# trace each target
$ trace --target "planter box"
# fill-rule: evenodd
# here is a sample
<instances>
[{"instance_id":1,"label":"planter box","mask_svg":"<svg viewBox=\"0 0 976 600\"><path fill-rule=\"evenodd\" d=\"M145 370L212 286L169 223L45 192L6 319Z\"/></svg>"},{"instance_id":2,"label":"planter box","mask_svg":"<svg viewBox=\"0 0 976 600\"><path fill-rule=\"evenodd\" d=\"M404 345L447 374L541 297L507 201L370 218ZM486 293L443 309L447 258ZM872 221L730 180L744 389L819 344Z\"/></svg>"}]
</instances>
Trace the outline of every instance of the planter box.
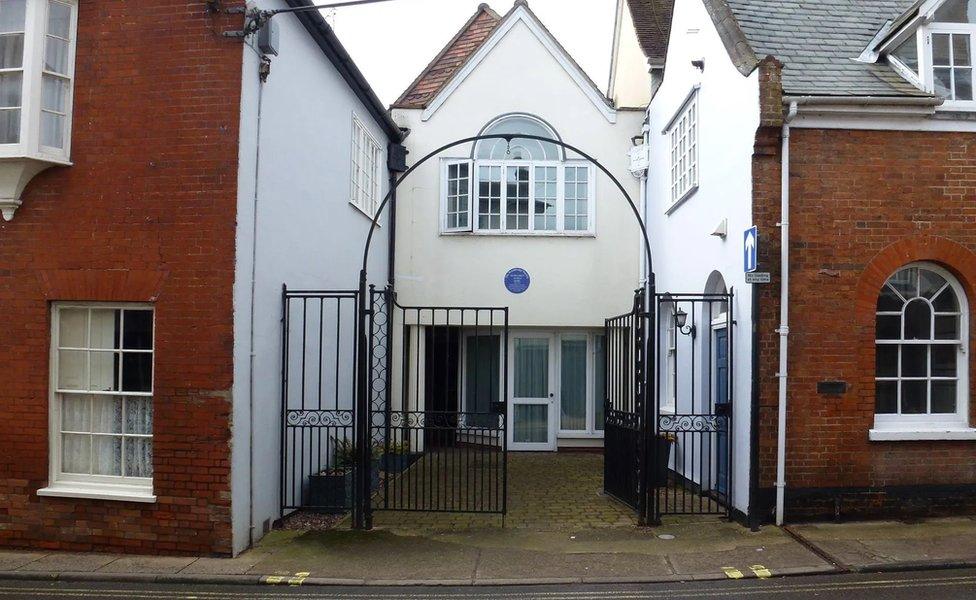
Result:
<instances>
[{"instance_id":1,"label":"planter box","mask_svg":"<svg viewBox=\"0 0 976 600\"><path fill-rule=\"evenodd\" d=\"M406 454L384 454L380 460L380 469L388 473L400 473L408 468L423 455L420 453L408 453Z\"/></svg>"},{"instance_id":2,"label":"planter box","mask_svg":"<svg viewBox=\"0 0 976 600\"><path fill-rule=\"evenodd\" d=\"M329 510L333 509L337 512L342 512L352 507L354 486L354 472L352 468L337 470L325 471L309 476L309 491L308 508ZM378 491L380 483L379 460L373 460L371 464L371 491Z\"/></svg>"},{"instance_id":3,"label":"planter box","mask_svg":"<svg viewBox=\"0 0 976 600\"><path fill-rule=\"evenodd\" d=\"M354 478L352 469L324 472L309 476L309 508L333 509L337 512L341 512L352 506Z\"/></svg>"}]
</instances>

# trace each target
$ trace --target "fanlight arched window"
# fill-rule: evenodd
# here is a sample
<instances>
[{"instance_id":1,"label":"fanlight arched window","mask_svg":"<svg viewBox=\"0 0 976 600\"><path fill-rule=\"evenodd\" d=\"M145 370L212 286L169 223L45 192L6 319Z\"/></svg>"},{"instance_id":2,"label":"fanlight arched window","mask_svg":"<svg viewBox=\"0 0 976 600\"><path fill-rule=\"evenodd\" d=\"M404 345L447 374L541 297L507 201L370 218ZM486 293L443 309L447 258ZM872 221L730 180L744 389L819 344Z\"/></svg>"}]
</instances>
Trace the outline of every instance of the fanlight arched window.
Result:
<instances>
[{"instance_id":1,"label":"fanlight arched window","mask_svg":"<svg viewBox=\"0 0 976 600\"><path fill-rule=\"evenodd\" d=\"M559 140L558 134L541 120L527 115L508 115L494 121L483 129L482 135L515 135L511 140L499 139L481 140L475 145L470 159L445 159L442 176L442 229L446 232L541 234L588 234L593 232L594 198L594 171L592 165L582 160L567 160L562 146L542 140L519 138L519 134Z\"/></svg>"},{"instance_id":2,"label":"fanlight arched window","mask_svg":"<svg viewBox=\"0 0 976 600\"><path fill-rule=\"evenodd\" d=\"M957 280L948 271L932 264L918 263L904 267L887 280L878 296L876 318L876 428L894 428L923 429L927 426L967 426L968 420L966 351L968 335L968 312L966 298Z\"/></svg>"}]
</instances>

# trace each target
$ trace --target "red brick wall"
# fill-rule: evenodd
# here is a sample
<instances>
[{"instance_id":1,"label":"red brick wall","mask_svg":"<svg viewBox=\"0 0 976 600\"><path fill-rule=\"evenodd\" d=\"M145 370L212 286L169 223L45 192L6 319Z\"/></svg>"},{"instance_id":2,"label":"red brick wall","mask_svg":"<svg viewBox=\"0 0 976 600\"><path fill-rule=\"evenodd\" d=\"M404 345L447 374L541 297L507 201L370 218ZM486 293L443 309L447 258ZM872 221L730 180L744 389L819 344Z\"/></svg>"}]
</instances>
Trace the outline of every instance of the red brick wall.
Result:
<instances>
[{"instance_id":1,"label":"red brick wall","mask_svg":"<svg viewBox=\"0 0 976 600\"><path fill-rule=\"evenodd\" d=\"M52 168L34 179L24 194L24 203L11 223L0 223L0 485L0 545L56 549L174 553L230 553L230 390L232 382L232 297L242 44L220 36L221 31L240 27L240 17L206 15L203 0L85 0L80 3L71 168ZM152 301L156 304L154 463L156 504L40 498L34 492L48 483L48 419L50 302L59 300Z\"/></svg>"},{"instance_id":2,"label":"red brick wall","mask_svg":"<svg viewBox=\"0 0 976 600\"><path fill-rule=\"evenodd\" d=\"M902 265L919 260L937 262L956 274L966 289L972 309L976 301L976 134L795 129L791 137L791 255L789 393L787 476L788 519L839 512L841 517L911 512L928 514L976 510L976 492L976 442L870 442L867 437L874 420L874 314L877 295L884 281ZM761 486L770 491L775 481L778 352L779 284L780 157L778 128L760 128L754 162L756 222L765 233L762 264L774 273L774 284L763 289L761 334ZM817 394L818 381L845 380L850 389L840 397ZM958 487L961 502L938 499ZM975 400L970 405L976 423Z\"/></svg>"}]
</instances>

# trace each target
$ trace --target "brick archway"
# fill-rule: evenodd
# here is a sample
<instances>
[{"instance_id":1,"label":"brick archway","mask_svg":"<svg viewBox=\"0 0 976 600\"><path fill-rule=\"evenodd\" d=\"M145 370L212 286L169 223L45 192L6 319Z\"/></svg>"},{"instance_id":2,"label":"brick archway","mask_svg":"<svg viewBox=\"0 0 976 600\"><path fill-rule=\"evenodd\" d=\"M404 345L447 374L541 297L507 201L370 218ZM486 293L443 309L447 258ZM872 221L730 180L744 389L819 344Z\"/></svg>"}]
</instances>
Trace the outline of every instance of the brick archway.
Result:
<instances>
[{"instance_id":1,"label":"brick archway","mask_svg":"<svg viewBox=\"0 0 976 600\"><path fill-rule=\"evenodd\" d=\"M859 349L857 362L859 407L867 414L873 414L875 401L875 316L878 296L886 280L900 268L909 263L924 261L938 264L951 272L958 280L968 298L971 312L973 302L976 298L976 253L951 239L934 236L915 236L900 240L883 249L865 266L857 285L855 293L854 328ZM971 419L976 417L976 402L971 402L970 407ZM970 372L975 365L970 357ZM973 392L973 378L970 385L970 396Z\"/></svg>"}]
</instances>

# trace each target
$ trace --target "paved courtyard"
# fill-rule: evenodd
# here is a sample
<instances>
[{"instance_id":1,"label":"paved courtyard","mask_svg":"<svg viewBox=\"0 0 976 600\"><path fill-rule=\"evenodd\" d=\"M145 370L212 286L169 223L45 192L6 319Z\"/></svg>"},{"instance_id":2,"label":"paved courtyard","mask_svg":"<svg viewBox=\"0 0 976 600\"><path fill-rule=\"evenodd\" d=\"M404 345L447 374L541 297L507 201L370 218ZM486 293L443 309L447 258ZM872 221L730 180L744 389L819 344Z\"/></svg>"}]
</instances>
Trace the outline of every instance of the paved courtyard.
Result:
<instances>
[{"instance_id":1,"label":"paved courtyard","mask_svg":"<svg viewBox=\"0 0 976 600\"><path fill-rule=\"evenodd\" d=\"M511 453L508 457L508 512L506 516L477 514L389 512L379 511L374 512L374 528L394 530L454 530L496 528L553 531L637 526L633 510L603 495L603 455L599 453L577 452L549 453ZM444 478L445 469L431 469L424 461L444 459L426 457L411 468L414 474L422 474L420 480L412 479L410 472L403 474L403 480L416 490L436 488L431 479L444 479L441 485L450 485L451 477ZM462 495L455 501L465 505L464 491L455 486L450 493ZM477 486L464 486L465 491L484 489ZM395 483L390 490L396 496Z\"/></svg>"}]
</instances>

